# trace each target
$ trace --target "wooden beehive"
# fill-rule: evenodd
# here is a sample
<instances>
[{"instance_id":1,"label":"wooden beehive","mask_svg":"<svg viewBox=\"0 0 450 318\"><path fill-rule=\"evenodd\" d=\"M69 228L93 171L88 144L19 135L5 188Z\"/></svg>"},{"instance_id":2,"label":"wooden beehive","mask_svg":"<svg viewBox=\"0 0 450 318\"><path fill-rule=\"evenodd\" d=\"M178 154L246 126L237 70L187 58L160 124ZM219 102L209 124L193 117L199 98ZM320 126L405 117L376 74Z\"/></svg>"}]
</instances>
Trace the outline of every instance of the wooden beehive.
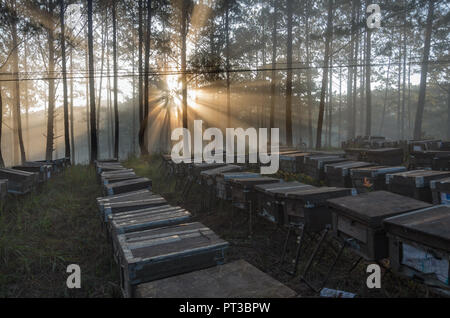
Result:
<instances>
[{"instance_id":1,"label":"wooden beehive","mask_svg":"<svg viewBox=\"0 0 450 318\"><path fill-rule=\"evenodd\" d=\"M357 161L347 161L343 162L330 164L325 165L324 169L326 182L328 186L339 187L352 187L352 182L350 172L354 169L365 167L373 166L373 164L365 162Z\"/></svg>"},{"instance_id":2,"label":"wooden beehive","mask_svg":"<svg viewBox=\"0 0 450 318\"><path fill-rule=\"evenodd\" d=\"M2 168L4 169L0 169L0 179L8 179L8 192L14 194L25 194L30 192L34 189L38 182L38 173L24 171L6 168Z\"/></svg>"},{"instance_id":3,"label":"wooden beehive","mask_svg":"<svg viewBox=\"0 0 450 318\"><path fill-rule=\"evenodd\" d=\"M102 220L104 219L104 206L106 203L125 202L138 200L152 198L154 195L151 191L147 190L137 190L139 191L135 191L117 195L102 197L97 198L97 204Z\"/></svg>"},{"instance_id":4,"label":"wooden beehive","mask_svg":"<svg viewBox=\"0 0 450 318\"><path fill-rule=\"evenodd\" d=\"M449 171L450 169L450 153L445 153L447 154L443 154L435 156L432 161L432 168L433 170L444 171Z\"/></svg>"},{"instance_id":5,"label":"wooden beehive","mask_svg":"<svg viewBox=\"0 0 450 318\"><path fill-rule=\"evenodd\" d=\"M118 236L121 282L122 291L125 297L133 297L135 288L139 284L210 267L224 263L225 251L228 247L228 243L219 238L214 232L202 224L197 222L124 234Z\"/></svg>"},{"instance_id":6,"label":"wooden beehive","mask_svg":"<svg viewBox=\"0 0 450 318\"><path fill-rule=\"evenodd\" d=\"M0 179L0 203L4 201L7 195L8 191L8 180L6 179Z\"/></svg>"},{"instance_id":7,"label":"wooden beehive","mask_svg":"<svg viewBox=\"0 0 450 318\"><path fill-rule=\"evenodd\" d=\"M430 204L407 197L384 191L374 191L376 192L365 193L354 196L332 199L328 200L328 204L332 214L332 228L334 236L342 241L346 241L351 248L360 256L367 260L371 261L384 259L388 257L388 240L382 225L384 219L412 211L429 207Z\"/></svg>"},{"instance_id":8,"label":"wooden beehive","mask_svg":"<svg viewBox=\"0 0 450 318\"><path fill-rule=\"evenodd\" d=\"M200 175L202 179L202 183L207 186L214 186L216 182L216 178L219 174L223 173L227 173L241 171L242 167L235 165L226 165L224 166L212 169L205 170L200 173Z\"/></svg>"},{"instance_id":9,"label":"wooden beehive","mask_svg":"<svg viewBox=\"0 0 450 318\"><path fill-rule=\"evenodd\" d=\"M140 199L136 199L132 201L112 202L108 202L103 204L104 218L104 222L108 222L109 215L117 213L150 208L168 204L167 201L162 197L158 195L153 195L152 197Z\"/></svg>"},{"instance_id":10,"label":"wooden beehive","mask_svg":"<svg viewBox=\"0 0 450 318\"><path fill-rule=\"evenodd\" d=\"M432 196L430 186L430 181L450 177L450 172L425 170L414 170L405 172L386 175L386 181L389 191L427 202L432 202Z\"/></svg>"},{"instance_id":11,"label":"wooden beehive","mask_svg":"<svg viewBox=\"0 0 450 318\"><path fill-rule=\"evenodd\" d=\"M290 173L302 173L304 170L304 160L305 156L307 156L311 155L310 153L300 152L293 152L295 153L282 154L281 153L279 158L280 164L280 170Z\"/></svg>"},{"instance_id":12,"label":"wooden beehive","mask_svg":"<svg viewBox=\"0 0 450 318\"><path fill-rule=\"evenodd\" d=\"M367 151L370 149L362 148L346 148L348 149L344 149L345 153L345 158L349 160L356 161L366 161L367 159Z\"/></svg>"},{"instance_id":13,"label":"wooden beehive","mask_svg":"<svg viewBox=\"0 0 450 318\"><path fill-rule=\"evenodd\" d=\"M128 170L119 163L97 163L96 167L97 171L97 174L101 174L103 172L112 171L123 170Z\"/></svg>"},{"instance_id":14,"label":"wooden beehive","mask_svg":"<svg viewBox=\"0 0 450 318\"><path fill-rule=\"evenodd\" d=\"M230 179L231 188L232 192L232 202L235 207L242 209L247 209L250 203L253 207L256 201L255 198L255 186L257 185L278 183L282 180L274 178L261 176L254 178L234 178Z\"/></svg>"},{"instance_id":15,"label":"wooden beehive","mask_svg":"<svg viewBox=\"0 0 450 318\"><path fill-rule=\"evenodd\" d=\"M321 181L325 179L324 168L326 164L330 164L335 163L347 161L347 160L339 156L333 155L326 155L320 154L322 155L317 155L305 156L304 173L317 181Z\"/></svg>"},{"instance_id":16,"label":"wooden beehive","mask_svg":"<svg viewBox=\"0 0 450 318\"><path fill-rule=\"evenodd\" d=\"M295 292L270 276L243 260L239 260L233 262L193 272L139 285L136 290L136 297L139 298L241 298L289 298L297 296Z\"/></svg>"},{"instance_id":17,"label":"wooden beehive","mask_svg":"<svg viewBox=\"0 0 450 318\"><path fill-rule=\"evenodd\" d=\"M445 178L443 179L442 179L430 181L430 188L432 192L433 204L437 204L435 205L441 204L450 205L450 178Z\"/></svg>"},{"instance_id":18,"label":"wooden beehive","mask_svg":"<svg viewBox=\"0 0 450 318\"><path fill-rule=\"evenodd\" d=\"M36 173L38 176L38 183L42 183L46 182L49 178L49 174L51 174L51 166L47 165L40 165L42 166L36 165L27 165L25 162L24 165L19 165L11 167L16 170L26 171L27 172Z\"/></svg>"},{"instance_id":19,"label":"wooden beehive","mask_svg":"<svg viewBox=\"0 0 450 318\"><path fill-rule=\"evenodd\" d=\"M225 200L230 200L232 199L232 195L231 186L229 181L232 179L243 178L256 178L261 176L261 175L257 173L247 172L229 172L225 173L219 173L216 178L217 197L220 199Z\"/></svg>"},{"instance_id":20,"label":"wooden beehive","mask_svg":"<svg viewBox=\"0 0 450 318\"><path fill-rule=\"evenodd\" d=\"M204 171L217 168L223 167L226 165L223 163L203 163L199 164L192 164L189 172L192 176L197 177L199 177L202 171Z\"/></svg>"},{"instance_id":21,"label":"wooden beehive","mask_svg":"<svg viewBox=\"0 0 450 318\"><path fill-rule=\"evenodd\" d=\"M352 187L356 188L359 193L363 193L372 191L387 190L386 177L387 173L388 174L403 172L407 171L407 168L403 166L390 167L388 166L368 166L370 167L356 168L351 170L350 174L352 182Z\"/></svg>"},{"instance_id":22,"label":"wooden beehive","mask_svg":"<svg viewBox=\"0 0 450 318\"><path fill-rule=\"evenodd\" d=\"M42 171L44 171L45 175L44 177L45 181L52 178L53 165L51 163L49 164L41 162L33 161L28 161L24 163L23 166L30 167L41 167Z\"/></svg>"},{"instance_id":23,"label":"wooden beehive","mask_svg":"<svg viewBox=\"0 0 450 318\"><path fill-rule=\"evenodd\" d=\"M397 166L403 164L403 155L404 157L403 149L399 148L382 148L378 149L371 149L367 151L367 161L381 165L392 166Z\"/></svg>"},{"instance_id":24,"label":"wooden beehive","mask_svg":"<svg viewBox=\"0 0 450 318\"><path fill-rule=\"evenodd\" d=\"M108 184L104 185L104 193L107 195L112 195L146 189L151 190L152 186L152 182L150 179L146 178L139 178L135 179L117 182L112 184Z\"/></svg>"},{"instance_id":25,"label":"wooden beehive","mask_svg":"<svg viewBox=\"0 0 450 318\"><path fill-rule=\"evenodd\" d=\"M122 173L118 173L111 175L103 175L102 173L101 180L102 184L104 185L111 184L123 181L139 179L140 177L135 174L135 172L126 172Z\"/></svg>"},{"instance_id":26,"label":"wooden beehive","mask_svg":"<svg viewBox=\"0 0 450 318\"><path fill-rule=\"evenodd\" d=\"M450 272L450 207L446 206L436 206L420 210L387 219L384 222L384 227L389 238L389 251L390 263L393 271L411 278L415 278L424 283L433 286L443 288L449 296L450 294L450 288L449 284Z\"/></svg>"},{"instance_id":27,"label":"wooden beehive","mask_svg":"<svg viewBox=\"0 0 450 318\"><path fill-rule=\"evenodd\" d=\"M270 221L281 225L285 224L284 213L284 208L283 208L287 194L296 191L314 189L315 187L313 186L293 181L295 182L285 182L265 184L255 186L256 194L256 207L258 214L264 217Z\"/></svg>"},{"instance_id":28,"label":"wooden beehive","mask_svg":"<svg viewBox=\"0 0 450 318\"><path fill-rule=\"evenodd\" d=\"M351 196L353 193L352 189L348 189L331 187L322 187L318 188L309 189L288 193L285 201L284 212L286 225L297 225L302 224L307 231L318 231L323 230L326 226L331 224L331 214L326 203L328 199L346 196Z\"/></svg>"}]
</instances>

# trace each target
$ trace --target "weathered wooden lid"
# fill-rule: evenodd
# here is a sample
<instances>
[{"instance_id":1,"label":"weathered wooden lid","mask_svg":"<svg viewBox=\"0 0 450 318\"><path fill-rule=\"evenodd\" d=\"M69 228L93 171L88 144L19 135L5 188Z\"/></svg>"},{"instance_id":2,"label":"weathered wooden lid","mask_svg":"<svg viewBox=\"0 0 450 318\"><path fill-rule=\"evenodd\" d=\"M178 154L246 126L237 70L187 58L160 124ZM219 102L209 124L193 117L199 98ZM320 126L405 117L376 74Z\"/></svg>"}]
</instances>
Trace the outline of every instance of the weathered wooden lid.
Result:
<instances>
[{"instance_id":1,"label":"weathered wooden lid","mask_svg":"<svg viewBox=\"0 0 450 318\"><path fill-rule=\"evenodd\" d=\"M219 173L218 176L223 178L227 180L235 178L251 178L258 177L262 176L258 173L248 172L227 172L225 173Z\"/></svg>"},{"instance_id":2,"label":"weathered wooden lid","mask_svg":"<svg viewBox=\"0 0 450 318\"><path fill-rule=\"evenodd\" d=\"M327 199L345 196L349 196L353 194L353 189L348 188L326 187L319 187L317 188L315 187L311 189L302 190L288 193L286 196L290 199L298 200L303 202L310 201L318 202L322 201L326 201Z\"/></svg>"},{"instance_id":3,"label":"weathered wooden lid","mask_svg":"<svg viewBox=\"0 0 450 318\"><path fill-rule=\"evenodd\" d=\"M384 226L387 232L428 246L450 252L450 207L441 205L442 206L435 206L389 218L384 220Z\"/></svg>"},{"instance_id":4,"label":"weathered wooden lid","mask_svg":"<svg viewBox=\"0 0 450 318\"><path fill-rule=\"evenodd\" d=\"M407 197L385 191L375 191L354 196L350 196L339 198L331 199L327 201L329 205L334 208L337 213L345 215L358 220L370 226L375 228L380 226L383 219L400 214L420 209L426 208L431 206L430 204Z\"/></svg>"},{"instance_id":5,"label":"weathered wooden lid","mask_svg":"<svg viewBox=\"0 0 450 318\"><path fill-rule=\"evenodd\" d=\"M296 292L271 277L250 264L243 260L239 260L227 264L213 267L206 269L151 282L143 284L137 286L136 294L138 298L290 298L296 296Z\"/></svg>"},{"instance_id":6,"label":"weathered wooden lid","mask_svg":"<svg viewBox=\"0 0 450 318\"><path fill-rule=\"evenodd\" d=\"M420 170L413 170L409 171L391 174L387 174L386 179L386 183L397 182L401 182L399 183L408 182L414 184L417 188L421 188L428 187L431 180L439 179L447 177L450 177L450 172L446 171L421 170Z\"/></svg>"},{"instance_id":7,"label":"weathered wooden lid","mask_svg":"<svg viewBox=\"0 0 450 318\"><path fill-rule=\"evenodd\" d=\"M242 167L235 165L226 165L224 166L212 169L202 171L201 174L201 175L205 176L209 176L212 177L217 175L221 173L229 172L238 171L242 170Z\"/></svg>"},{"instance_id":8,"label":"weathered wooden lid","mask_svg":"<svg viewBox=\"0 0 450 318\"><path fill-rule=\"evenodd\" d=\"M450 177L448 178L447 178L435 180L430 181L430 188L433 190L439 191L447 193L450 193L450 182ZM448 191L449 191L449 192L445 192Z\"/></svg>"},{"instance_id":9,"label":"weathered wooden lid","mask_svg":"<svg viewBox=\"0 0 450 318\"><path fill-rule=\"evenodd\" d=\"M314 189L315 187L311 185L304 184L296 181L291 182L284 182L265 184L259 184L255 186L255 190L266 194L272 196L286 196L288 193L297 191L302 190Z\"/></svg>"},{"instance_id":10,"label":"weathered wooden lid","mask_svg":"<svg viewBox=\"0 0 450 318\"><path fill-rule=\"evenodd\" d=\"M353 176L368 176L375 177L379 175L384 175L388 173L394 173L403 172L407 171L407 168L403 166L398 166L394 167L388 166L380 166L374 165L376 166L362 167L356 168L351 170L350 174Z\"/></svg>"},{"instance_id":11,"label":"weathered wooden lid","mask_svg":"<svg viewBox=\"0 0 450 318\"><path fill-rule=\"evenodd\" d=\"M270 177L266 177L260 176L262 177L246 178L232 178L230 179L230 183L234 186L248 187L252 187L259 184L276 183L282 182L280 181L282 180L275 178Z\"/></svg>"},{"instance_id":12,"label":"weathered wooden lid","mask_svg":"<svg viewBox=\"0 0 450 318\"><path fill-rule=\"evenodd\" d=\"M334 170L338 171L344 176L350 174L348 173L349 169L370 166L374 165L371 163L359 161L343 161L345 162L340 162L328 164L325 165L325 172L328 172Z\"/></svg>"}]
</instances>

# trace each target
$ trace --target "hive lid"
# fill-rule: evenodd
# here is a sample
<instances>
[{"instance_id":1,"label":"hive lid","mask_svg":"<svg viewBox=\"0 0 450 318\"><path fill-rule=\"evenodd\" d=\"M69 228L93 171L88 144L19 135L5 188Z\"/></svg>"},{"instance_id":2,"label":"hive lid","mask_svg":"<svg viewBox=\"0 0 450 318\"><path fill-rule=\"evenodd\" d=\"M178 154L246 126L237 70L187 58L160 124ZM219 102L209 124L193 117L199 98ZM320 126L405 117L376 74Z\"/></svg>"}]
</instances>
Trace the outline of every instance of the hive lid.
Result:
<instances>
[{"instance_id":1,"label":"hive lid","mask_svg":"<svg viewBox=\"0 0 450 318\"><path fill-rule=\"evenodd\" d=\"M337 213L345 215L358 220L374 228L380 227L383 219L400 214L420 209L426 208L431 206L430 204L407 197L385 191L376 191L374 192L365 193L355 196L351 196L333 199L328 200L328 204L335 209Z\"/></svg>"},{"instance_id":2,"label":"hive lid","mask_svg":"<svg viewBox=\"0 0 450 318\"><path fill-rule=\"evenodd\" d=\"M284 196L291 192L302 190L311 189L316 188L313 186L305 184L295 181L291 182L284 182L264 184L259 184L254 187L257 191L265 193L269 195L276 196Z\"/></svg>"}]
</instances>

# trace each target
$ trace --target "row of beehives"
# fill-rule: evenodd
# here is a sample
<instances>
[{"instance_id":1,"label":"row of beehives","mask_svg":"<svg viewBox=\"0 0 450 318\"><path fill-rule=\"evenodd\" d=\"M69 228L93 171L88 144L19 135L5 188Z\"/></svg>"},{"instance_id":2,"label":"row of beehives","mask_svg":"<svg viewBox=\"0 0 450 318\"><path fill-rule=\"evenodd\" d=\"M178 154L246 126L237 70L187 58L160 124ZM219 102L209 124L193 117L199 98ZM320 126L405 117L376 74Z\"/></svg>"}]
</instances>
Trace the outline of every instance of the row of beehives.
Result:
<instances>
[{"instance_id":1,"label":"row of beehives","mask_svg":"<svg viewBox=\"0 0 450 318\"><path fill-rule=\"evenodd\" d=\"M414 141L409 143L409 155L410 153L409 163L411 168L417 169L421 168L426 169L450 171L450 141L432 140L428 140L426 141Z\"/></svg>"},{"instance_id":2,"label":"row of beehives","mask_svg":"<svg viewBox=\"0 0 450 318\"><path fill-rule=\"evenodd\" d=\"M209 191L209 196L203 196L203 200L208 201L210 209L215 198L230 200L235 208L244 209L249 213L249 231L252 232L252 215L257 214L288 228L287 240L292 229L298 229L302 234L306 231L319 232L324 236L330 233L340 241L342 248L350 248L363 258L370 261L378 261L389 257L392 269L397 273L418 278L430 285L449 290L450 224L450 208L443 205L433 206L427 201L431 201L431 188L436 203L448 203L450 188L450 174L446 172L428 171L408 171L397 173L386 167L347 168L346 172L350 174L355 170L366 169L372 181L364 181L367 185L380 176L380 186L387 186L390 191L367 191L358 195L356 189L341 187L316 187L296 182L283 182L279 179L262 176L256 173L243 171L245 166L208 164L176 165L166 159L165 163L171 171L187 176L187 184L200 183ZM325 168L324 155L305 157L305 169L310 161L315 162L316 174L321 172L320 166ZM315 255L311 255L308 264L310 265ZM189 192L189 184L186 191Z\"/></svg>"},{"instance_id":3,"label":"row of beehives","mask_svg":"<svg viewBox=\"0 0 450 318\"><path fill-rule=\"evenodd\" d=\"M0 168L0 201L5 200L8 193L16 195L21 195L29 193L35 189L40 185L44 183L54 175L63 171L66 167L70 165L70 159L67 158L48 161L44 160L40 161L27 161L20 165L14 166L11 168Z\"/></svg>"},{"instance_id":4,"label":"row of beehives","mask_svg":"<svg viewBox=\"0 0 450 318\"><path fill-rule=\"evenodd\" d=\"M113 161L96 163L99 179L103 187L105 197L97 199L101 219L113 248L113 256L119 265L121 287L124 297L291 297L295 295L293 291L242 260L225 264L225 251L228 247L228 243L219 238L215 233L201 223L191 221L191 212L177 206L172 206L161 196L151 192L152 184L151 180L137 176L133 170L124 168L120 163Z\"/></svg>"}]
</instances>

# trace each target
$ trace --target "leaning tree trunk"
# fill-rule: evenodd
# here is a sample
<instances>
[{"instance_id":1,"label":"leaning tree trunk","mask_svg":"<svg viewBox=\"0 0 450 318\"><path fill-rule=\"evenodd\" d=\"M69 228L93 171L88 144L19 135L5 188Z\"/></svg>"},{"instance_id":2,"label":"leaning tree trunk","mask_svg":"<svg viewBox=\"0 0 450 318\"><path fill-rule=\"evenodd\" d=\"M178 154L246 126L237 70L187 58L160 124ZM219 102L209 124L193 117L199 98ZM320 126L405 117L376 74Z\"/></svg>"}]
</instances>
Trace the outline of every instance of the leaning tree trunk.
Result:
<instances>
[{"instance_id":1,"label":"leaning tree trunk","mask_svg":"<svg viewBox=\"0 0 450 318\"><path fill-rule=\"evenodd\" d=\"M91 165L97 158L98 148L97 139L96 122L95 99L95 91L94 78L95 74L94 69L93 39L93 17L92 0L88 0L88 44L89 66L89 82L90 104L90 126L91 132L90 136L91 144L91 154L90 159Z\"/></svg>"},{"instance_id":2,"label":"leaning tree trunk","mask_svg":"<svg viewBox=\"0 0 450 318\"><path fill-rule=\"evenodd\" d=\"M60 14L61 36L61 44L62 64L63 86L63 93L64 103L63 101L64 109L64 122L65 156L66 158L70 158L71 151L70 147L69 124L69 112L68 99L67 76L66 59L65 36L64 13L64 0L60 0Z\"/></svg>"},{"instance_id":3,"label":"leaning tree trunk","mask_svg":"<svg viewBox=\"0 0 450 318\"><path fill-rule=\"evenodd\" d=\"M115 129L114 138L114 158L119 159L119 123L118 100L118 82L117 49L117 28L116 5L116 0L113 1L112 12L113 34L113 55L114 89L114 125Z\"/></svg>"},{"instance_id":4,"label":"leaning tree trunk","mask_svg":"<svg viewBox=\"0 0 450 318\"><path fill-rule=\"evenodd\" d=\"M292 146L293 141L292 130L292 73L292 56L293 52L292 43L292 27L293 19L292 0L287 0L287 55L287 68L286 91L286 110L285 114L286 134L286 142L287 146Z\"/></svg>"},{"instance_id":5,"label":"leaning tree trunk","mask_svg":"<svg viewBox=\"0 0 450 318\"><path fill-rule=\"evenodd\" d=\"M426 89L426 85L428 69L428 65L430 52L430 47L432 31L433 24L434 4L434 0L430 0L425 34L425 39L423 57L421 69L421 79L420 83L418 104L415 121L414 135L414 139L419 140L422 138L422 126L423 114L425 105Z\"/></svg>"},{"instance_id":6,"label":"leaning tree trunk","mask_svg":"<svg viewBox=\"0 0 450 318\"><path fill-rule=\"evenodd\" d=\"M327 89L328 83L328 70L330 54L330 45L333 29L332 23L333 13L333 0L328 0L328 12L326 33L325 48L325 52L323 70L322 86L321 91L320 97L319 114L317 130L316 149L321 149L322 145L322 131L324 114L325 104L325 94Z\"/></svg>"},{"instance_id":7,"label":"leaning tree trunk","mask_svg":"<svg viewBox=\"0 0 450 318\"><path fill-rule=\"evenodd\" d=\"M1 168L5 167L4 160L3 160L1 143L2 139L2 134L3 116L3 105L1 88L0 86L0 166Z\"/></svg>"}]
</instances>

